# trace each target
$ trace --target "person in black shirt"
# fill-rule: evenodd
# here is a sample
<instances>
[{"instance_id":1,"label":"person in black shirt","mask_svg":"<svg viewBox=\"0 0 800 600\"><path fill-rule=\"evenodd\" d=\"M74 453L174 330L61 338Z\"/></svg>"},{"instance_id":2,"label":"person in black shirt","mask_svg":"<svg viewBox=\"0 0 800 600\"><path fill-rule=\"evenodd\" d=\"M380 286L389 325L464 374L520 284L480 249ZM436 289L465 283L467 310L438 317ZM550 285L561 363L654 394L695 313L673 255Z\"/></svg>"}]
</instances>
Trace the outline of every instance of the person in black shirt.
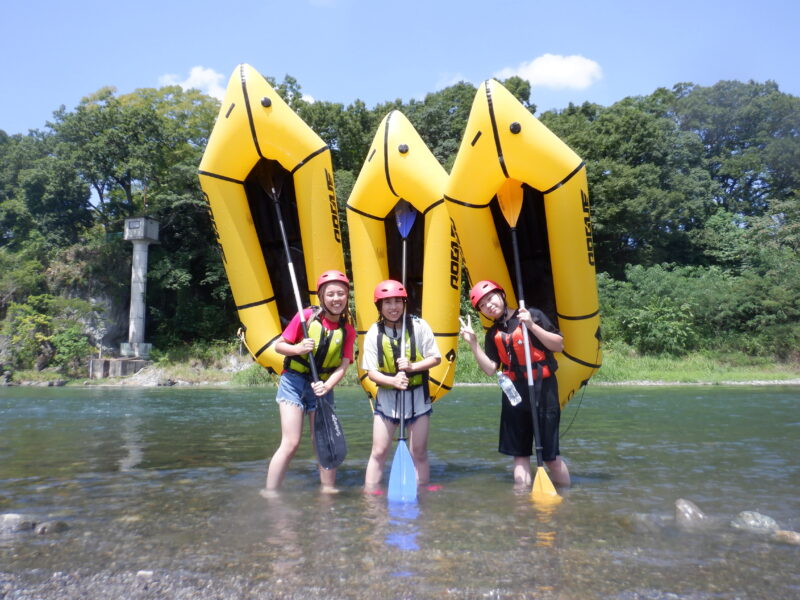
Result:
<instances>
[{"instance_id":1,"label":"person in black shirt","mask_svg":"<svg viewBox=\"0 0 800 600\"><path fill-rule=\"evenodd\" d=\"M493 281L483 280L474 285L470 293L471 305L495 323L486 331L483 348L479 346L476 335L471 326L471 319L466 322L461 320L461 334L469 346L480 368L488 375L492 375L500 368L512 381L523 400L514 406L503 392L498 451L514 458L514 479L517 484L531 485L530 457L534 454L533 447L534 441L531 400L529 393L522 327L527 327L534 382L533 392L537 396L540 439L543 460L549 469L553 482L563 486L570 485L569 470L560 455L559 442L560 407L555 372L558 366L553 353L563 351L563 336L542 311L534 308L512 310L507 304L504 289Z\"/></svg>"}]
</instances>

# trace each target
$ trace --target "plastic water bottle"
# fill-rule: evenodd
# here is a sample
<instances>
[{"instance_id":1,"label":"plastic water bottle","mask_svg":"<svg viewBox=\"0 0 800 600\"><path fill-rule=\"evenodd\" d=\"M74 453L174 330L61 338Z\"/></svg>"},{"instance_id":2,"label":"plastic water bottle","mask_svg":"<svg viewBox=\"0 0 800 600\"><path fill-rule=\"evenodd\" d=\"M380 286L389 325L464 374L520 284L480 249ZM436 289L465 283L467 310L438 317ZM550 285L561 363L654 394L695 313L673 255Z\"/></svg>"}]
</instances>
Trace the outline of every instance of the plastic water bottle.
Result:
<instances>
[{"instance_id":1,"label":"plastic water bottle","mask_svg":"<svg viewBox=\"0 0 800 600\"><path fill-rule=\"evenodd\" d=\"M502 371L498 371L497 374L499 384L505 394L508 398L511 405L515 406L521 402L521 397L512 380L506 375Z\"/></svg>"}]
</instances>

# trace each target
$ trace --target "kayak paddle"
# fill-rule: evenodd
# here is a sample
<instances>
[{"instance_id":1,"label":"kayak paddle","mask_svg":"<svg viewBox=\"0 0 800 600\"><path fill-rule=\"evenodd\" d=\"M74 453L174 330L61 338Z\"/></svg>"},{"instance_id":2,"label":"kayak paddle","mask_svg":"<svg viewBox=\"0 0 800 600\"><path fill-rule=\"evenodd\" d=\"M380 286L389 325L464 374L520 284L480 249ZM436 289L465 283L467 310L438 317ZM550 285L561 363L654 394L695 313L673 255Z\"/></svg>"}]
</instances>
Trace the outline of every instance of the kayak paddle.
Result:
<instances>
[{"instance_id":1,"label":"kayak paddle","mask_svg":"<svg viewBox=\"0 0 800 600\"><path fill-rule=\"evenodd\" d=\"M405 428L405 390L400 390L400 431L397 446L390 473L388 492L388 500L398 502L417 502L417 491L416 470L406 443ZM405 200L400 200L395 209L395 218L402 240L402 283L405 288L406 270L406 245L407 237L414 223L417 211ZM402 318L400 344L400 356L405 356L406 310L407 303L405 303Z\"/></svg>"},{"instance_id":2,"label":"kayak paddle","mask_svg":"<svg viewBox=\"0 0 800 600\"><path fill-rule=\"evenodd\" d=\"M325 469L331 469L336 467L344 461L347 451L346 443L343 431L335 414L332 403L326 397L317 397L317 407L314 417L314 423L315 427L314 438L315 447L320 465ZM262 185L263 189L273 201L277 220L287 261L290 278L304 338L308 338L308 330L298 284L279 203L280 195L285 173L272 166L279 163L270 162L262 172L267 180L266 185ZM319 381L318 373L312 350L308 355L308 360L313 383Z\"/></svg>"},{"instance_id":3,"label":"kayak paddle","mask_svg":"<svg viewBox=\"0 0 800 600\"><path fill-rule=\"evenodd\" d=\"M538 414L538 395L534 387L534 380L532 370L528 328L523 326L524 345L528 387L528 393L531 405L537 466L531 493L532 501L544 504L556 504L562 501L544 468ZM516 225L522 208L523 196L522 184L518 181L508 178L496 195L502 212L511 229L511 233L519 308L525 309L522 275L517 236Z\"/></svg>"}]
</instances>

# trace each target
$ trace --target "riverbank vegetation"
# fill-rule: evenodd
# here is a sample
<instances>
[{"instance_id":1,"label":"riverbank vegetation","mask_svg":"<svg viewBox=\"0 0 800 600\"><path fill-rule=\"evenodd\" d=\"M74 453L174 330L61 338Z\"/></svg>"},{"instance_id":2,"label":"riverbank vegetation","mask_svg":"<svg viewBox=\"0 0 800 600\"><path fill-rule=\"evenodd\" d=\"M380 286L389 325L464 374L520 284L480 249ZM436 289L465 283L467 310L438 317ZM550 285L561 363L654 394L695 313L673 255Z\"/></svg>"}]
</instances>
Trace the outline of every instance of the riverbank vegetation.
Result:
<instances>
[{"instance_id":1,"label":"riverbank vegetation","mask_svg":"<svg viewBox=\"0 0 800 600\"><path fill-rule=\"evenodd\" d=\"M708 87L682 83L646 96L625 98L608 107L587 103L537 115L587 162L606 359L596 381L703 379L780 379L779 373L798 371L800 340L800 98L781 92L776 83L723 81ZM234 345L238 322L203 195L195 174L220 103L195 90L166 87L119 95L108 87L88 95L72 112L60 107L40 130L9 136L0 130L0 361L5 371L38 373L40 377L83 380L89 356L113 352L126 340L131 248L122 238L124 219L145 214L161 222L161 241L149 250L147 337L155 346L155 365L188 365L188 369L220 371L211 355ZM379 121L393 108L405 113L447 170L453 164L476 88L463 82L406 102L398 99L369 108L359 101L347 106L323 101L305 102L299 83L289 76L273 84L290 105L331 146L340 215L347 250L345 205ZM514 76L503 83L536 114L535 99L527 82ZM470 370L471 358L463 352L456 371L460 382L487 378ZM262 381L264 375L247 368L232 377L242 383Z\"/></svg>"}]
</instances>

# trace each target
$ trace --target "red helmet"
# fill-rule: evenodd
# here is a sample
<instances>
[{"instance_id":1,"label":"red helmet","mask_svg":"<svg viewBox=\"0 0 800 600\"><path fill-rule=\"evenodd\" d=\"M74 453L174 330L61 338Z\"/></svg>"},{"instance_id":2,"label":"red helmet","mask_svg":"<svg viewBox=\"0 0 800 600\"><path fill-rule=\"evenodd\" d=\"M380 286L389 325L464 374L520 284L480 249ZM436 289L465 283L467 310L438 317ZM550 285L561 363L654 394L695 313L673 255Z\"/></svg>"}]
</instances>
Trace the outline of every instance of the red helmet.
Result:
<instances>
[{"instance_id":1,"label":"red helmet","mask_svg":"<svg viewBox=\"0 0 800 600\"><path fill-rule=\"evenodd\" d=\"M317 290L318 294L324 284L336 281L343 283L349 288L351 283L345 274L337 270L329 270L322 273L317 280Z\"/></svg>"},{"instance_id":2,"label":"red helmet","mask_svg":"<svg viewBox=\"0 0 800 600\"><path fill-rule=\"evenodd\" d=\"M374 303L386 298L399 297L405 299L408 297L405 287L399 282L395 280L386 280L379 283L374 290Z\"/></svg>"},{"instance_id":3,"label":"red helmet","mask_svg":"<svg viewBox=\"0 0 800 600\"><path fill-rule=\"evenodd\" d=\"M495 282L490 280L483 280L478 282L471 288L469 296L472 306L477 309L478 304L485 296L494 291L499 291L504 295L505 293L503 288Z\"/></svg>"}]
</instances>

